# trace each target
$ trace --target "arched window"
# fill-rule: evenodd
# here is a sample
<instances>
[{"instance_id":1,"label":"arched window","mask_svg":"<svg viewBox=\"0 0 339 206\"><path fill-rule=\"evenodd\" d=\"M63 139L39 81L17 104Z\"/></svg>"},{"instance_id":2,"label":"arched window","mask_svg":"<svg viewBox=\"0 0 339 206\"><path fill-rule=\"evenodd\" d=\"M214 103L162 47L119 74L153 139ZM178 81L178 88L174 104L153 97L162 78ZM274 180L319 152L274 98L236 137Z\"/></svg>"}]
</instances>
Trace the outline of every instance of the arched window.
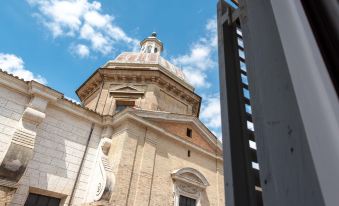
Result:
<instances>
[{"instance_id":1,"label":"arched window","mask_svg":"<svg viewBox=\"0 0 339 206\"><path fill-rule=\"evenodd\" d=\"M158 49L156 47L154 50L154 53L157 53Z\"/></svg>"},{"instance_id":2,"label":"arched window","mask_svg":"<svg viewBox=\"0 0 339 206\"><path fill-rule=\"evenodd\" d=\"M171 175L174 182L174 206L202 206L204 201L202 193L205 192L206 187L210 185L209 184L206 178L200 172L195 169L191 168L184 168L177 170L173 171Z\"/></svg>"},{"instance_id":3,"label":"arched window","mask_svg":"<svg viewBox=\"0 0 339 206\"><path fill-rule=\"evenodd\" d=\"M147 53L151 53L152 47L150 44L147 48Z\"/></svg>"}]
</instances>

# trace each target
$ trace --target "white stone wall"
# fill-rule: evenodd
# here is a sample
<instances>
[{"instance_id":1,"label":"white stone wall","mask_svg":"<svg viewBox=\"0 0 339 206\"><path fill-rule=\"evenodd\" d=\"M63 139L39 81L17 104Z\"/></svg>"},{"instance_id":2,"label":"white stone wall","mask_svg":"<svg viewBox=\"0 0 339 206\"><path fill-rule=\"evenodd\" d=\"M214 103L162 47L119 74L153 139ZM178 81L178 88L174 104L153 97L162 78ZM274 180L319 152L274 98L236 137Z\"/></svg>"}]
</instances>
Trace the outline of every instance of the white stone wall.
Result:
<instances>
[{"instance_id":1,"label":"white stone wall","mask_svg":"<svg viewBox=\"0 0 339 206\"><path fill-rule=\"evenodd\" d=\"M0 87L0 163L2 161L11 141L11 137L15 130L24 111L25 107L29 100L27 96L22 94L17 93L4 87Z\"/></svg>"},{"instance_id":2,"label":"white stone wall","mask_svg":"<svg viewBox=\"0 0 339 206\"><path fill-rule=\"evenodd\" d=\"M39 125L34 150L34 154L33 158L29 163L26 171L20 182L20 186L13 199L13 205L24 205L29 191L37 191L43 194L49 195L49 192L53 196L62 198L64 205L68 205L70 196L72 192L74 185L84 153L91 126L90 122L82 119L58 109L52 106L47 108L46 117L43 122ZM90 172L93 166L101 131L101 127L95 127L91 139L82 170L75 190L73 204L78 205L84 201L88 183Z\"/></svg>"}]
</instances>

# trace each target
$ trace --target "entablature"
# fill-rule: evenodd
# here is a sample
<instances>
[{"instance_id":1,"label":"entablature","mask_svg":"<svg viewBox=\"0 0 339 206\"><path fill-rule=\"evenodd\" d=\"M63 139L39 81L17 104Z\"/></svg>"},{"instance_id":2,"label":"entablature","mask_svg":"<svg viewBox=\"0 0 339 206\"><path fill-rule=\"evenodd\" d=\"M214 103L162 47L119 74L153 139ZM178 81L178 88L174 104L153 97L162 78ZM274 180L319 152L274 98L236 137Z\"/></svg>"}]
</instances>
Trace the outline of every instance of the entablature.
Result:
<instances>
[{"instance_id":1,"label":"entablature","mask_svg":"<svg viewBox=\"0 0 339 206\"><path fill-rule=\"evenodd\" d=\"M194 93L194 91L180 84L175 80L170 77L159 70L155 69L153 70L142 68L129 68L129 69L117 67L113 69L111 68L102 68L96 71L77 91L77 93L81 101L83 102L90 97L96 92L104 85L101 84L122 84L120 85L143 84L147 85L151 84L156 85L162 90L181 101L185 102L185 104L192 106L192 114L195 116L199 116L200 107L201 101L201 97ZM142 92L146 91L134 91L137 93L129 92L132 96L142 96ZM110 89L109 92L113 95L123 94L123 92L115 91Z\"/></svg>"}]
</instances>

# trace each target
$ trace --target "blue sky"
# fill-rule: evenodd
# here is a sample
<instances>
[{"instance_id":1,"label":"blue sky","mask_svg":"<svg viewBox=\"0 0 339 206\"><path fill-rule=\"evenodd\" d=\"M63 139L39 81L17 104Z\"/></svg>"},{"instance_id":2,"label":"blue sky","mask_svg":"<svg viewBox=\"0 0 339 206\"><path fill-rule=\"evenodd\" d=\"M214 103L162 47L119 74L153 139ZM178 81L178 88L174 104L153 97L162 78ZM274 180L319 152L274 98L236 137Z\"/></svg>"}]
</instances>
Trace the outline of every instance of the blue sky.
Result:
<instances>
[{"instance_id":1,"label":"blue sky","mask_svg":"<svg viewBox=\"0 0 339 206\"><path fill-rule=\"evenodd\" d=\"M158 37L164 44L165 51L161 55L183 69L188 79L195 87L198 94L203 97L200 119L220 138L220 116L218 70L217 64L216 25L216 0L212 1L200 0L191 1L173 0L169 1L161 0L99 0L95 1L85 0L12 0L2 2L0 9L0 67L27 80L35 79L63 93L68 97L77 100L76 96L74 91L99 67L109 60L114 58L121 52L136 49L139 41L148 36L154 31L158 32Z\"/></svg>"}]
</instances>

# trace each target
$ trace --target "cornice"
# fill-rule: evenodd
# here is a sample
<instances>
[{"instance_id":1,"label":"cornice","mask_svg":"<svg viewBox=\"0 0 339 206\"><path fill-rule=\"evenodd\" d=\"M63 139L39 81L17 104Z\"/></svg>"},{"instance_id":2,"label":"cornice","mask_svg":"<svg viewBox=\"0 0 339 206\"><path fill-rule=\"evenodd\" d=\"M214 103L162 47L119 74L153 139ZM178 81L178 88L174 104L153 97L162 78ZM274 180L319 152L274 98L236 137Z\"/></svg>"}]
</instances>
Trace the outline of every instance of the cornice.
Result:
<instances>
[{"instance_id":1,"label":"cornice","mask_svg":"<svg viewBox=\"0 0 339 206\"><path fill-rule=\"evenodd\" d=\"M106 67L97 70L95 74L92 74L91 78L86 81L76 92L81 101L83 102L95 92L100 86L103 80L104 84L112 82L121 84L128 83L136 83L155 84L168 93L185 102L193 107L193 111L194 115L199 116L201 101L201 97L195 93L191 90L183 86L176 81L171 78L163 73L157 68L153 69L143 67L139 67L135 68L130 67L127 69L123 67L119 67L111 68Z\"/></svg>"},{"instance_id":2,"label":"cornice","mask_svg":"<svg viewBox=\"0 0 339 206\"><path fill-rule=\"evenodd\" d=\"M53 105L65 111L81 118L86 119L90 121L99 125L102 125L102 116L94 111L81 106L66 99L58 99Z\"/></svg>"},{"instance_id":3,"label":"cornice","mask_svg":"<svg viewBox=\"0 0 339 206\"><path fill-rule=\"evenodd\" d=\"M15 76L4 71L0 69L0 84L1 84L7 88L12 89L13 89L18 92L22 94L28 95L28 86L27 88L28 81L24 81L23 79L19 79L19 77Z\"/></svg>"},{"instance_id":4,"label":"cornice","mask_svg":"<svg viewBox=\"0 0 339 206\"><path fill-rule=\"evenodd\" d=\"M89 94L93 93L93 91L99 86L103 79L103 77L101 73L101 68L98 68L94 73L83 82L75 92L81 101L83 102L86 97L81 94L83 93L88 95L85 96L89 96Z\"/></svg>"},{"instance_id":5,"label":"cornice","mask_svg":"<svg viewBox=\"0 0 339 206\"><path fill-rule=\"evenodd\" d=\"M170 78L172 79L186 88L192 91L194 91L194 87L188 83L184 80L178 77L172 72L165 68L165 67L158 63L135 63L123 62L109 61L105 66L105 68L117 69L120 68L129 69L144 68L147 70L158 70L166 75Z\"/></svg>"},{"instance_id":6,"label":"cornice","mask_svg":"<svg viewBox=\"0 0 339 206\"><path fill-rule=\"evenodd\" d=\"M102 68L96 71L98 74L100 71L100 75L91 75L96 79L92 80L90 79L86 81L86 84L81 87L77 90L77 94L82 102L84 101L96 91L101 83L101 81L108 83L111 81L117 83L123 84L124 83L136 83L155 84L165 91L178 98L184 101L188 104L193 106L193 111L196 116L200 115L199 114L201 101L201 97L193 92L193 91L188 89L167 76L157 69L137 68L133 68L129 67L128 69L121 67L115 68ZM129 71L131 70L135 71L132 73Z\"/></svg>"},{"instance_id":7,"label":"cornice","mask_svg":"<svg viewBox=\"0 0 339 206\"><path fill-rule=\"evenodd\" d=\"M28 83L28 90L29 94L36 96L39 96L49 101L53 101L53 102L63 97L63 94L51 88L50 88L33 80Z\"/></svg>"},{"instance_id":8,"label":"cornice","mask_svg":"<svg viewBox=\"0 0 339 206\"><path fill-rule=\"evenodd\" d=\"M46 99L49 103L49 104L61 109L72 114L96 123L100 125L102 124L102 118L99 114L80 105L66 99L65 99L63 94L45 85L39 83L33 80L31 81L26 81L1 70L0 71L0 84L7 88L24 95L28 97L37 96L41 98Z\"/></svg>"}]
</instances>

